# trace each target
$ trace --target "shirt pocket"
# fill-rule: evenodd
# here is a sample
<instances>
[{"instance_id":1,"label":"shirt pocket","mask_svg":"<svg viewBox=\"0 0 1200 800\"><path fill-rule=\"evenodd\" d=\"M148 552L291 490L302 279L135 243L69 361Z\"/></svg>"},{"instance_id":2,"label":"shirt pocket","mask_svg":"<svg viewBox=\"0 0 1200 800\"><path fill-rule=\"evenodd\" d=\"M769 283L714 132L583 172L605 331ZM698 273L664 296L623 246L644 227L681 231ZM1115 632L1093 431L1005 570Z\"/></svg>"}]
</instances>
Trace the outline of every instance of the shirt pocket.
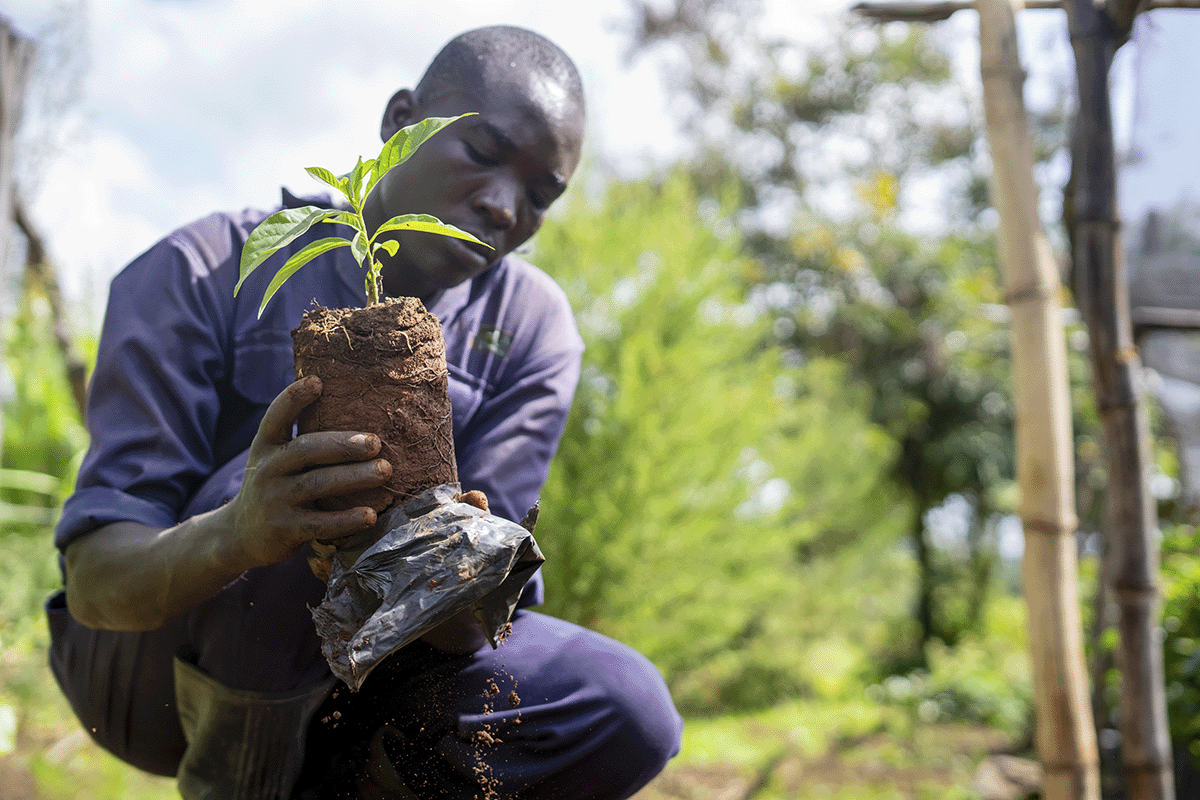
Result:
<instances>
[{"instance_id":1,"label":"shirt pocket","mask_svg":"<svg viewBox=\"0 0 1200 800\"><path fill-rule=\"evenodd\" d=\"M290 335L276 332L263 332L262 334L246 338L235 343L232 376L233 387L240 395L254 403L268 405L285 388L295 380L293 350Z\"/></svg>"},{"instance_id":2,"label":"shirt pocket","mask_svg":"<svg viewBox=\"0 0 1200 800\"><path fill-rule=\"evenodd\" d=\"M461 438L462 432L481 406L486 387L486 382L451 363L448 365L448 390L452 408L454 438L457 445Z\"/></svg>"}]
</instances>

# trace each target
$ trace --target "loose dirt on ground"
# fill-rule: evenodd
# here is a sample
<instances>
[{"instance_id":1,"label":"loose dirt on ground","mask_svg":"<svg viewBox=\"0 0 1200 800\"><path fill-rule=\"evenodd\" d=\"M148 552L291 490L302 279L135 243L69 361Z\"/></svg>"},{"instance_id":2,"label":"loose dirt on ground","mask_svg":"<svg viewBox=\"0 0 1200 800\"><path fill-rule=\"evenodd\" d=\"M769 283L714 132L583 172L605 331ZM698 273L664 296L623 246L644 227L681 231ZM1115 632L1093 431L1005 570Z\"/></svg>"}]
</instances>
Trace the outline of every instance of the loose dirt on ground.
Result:
<instances>
[{"instance_id":1,"label":"loose dirt on ground","mask_svg":"<svg viewBox=\"0 0 1200 800\"><path fill-rule=\"evenodd\" d=\"M34 780L27 770L12 756L0 757L0 797L4 800L40 800L40 796L37 794Z\"/></svg>"}]
</instances>

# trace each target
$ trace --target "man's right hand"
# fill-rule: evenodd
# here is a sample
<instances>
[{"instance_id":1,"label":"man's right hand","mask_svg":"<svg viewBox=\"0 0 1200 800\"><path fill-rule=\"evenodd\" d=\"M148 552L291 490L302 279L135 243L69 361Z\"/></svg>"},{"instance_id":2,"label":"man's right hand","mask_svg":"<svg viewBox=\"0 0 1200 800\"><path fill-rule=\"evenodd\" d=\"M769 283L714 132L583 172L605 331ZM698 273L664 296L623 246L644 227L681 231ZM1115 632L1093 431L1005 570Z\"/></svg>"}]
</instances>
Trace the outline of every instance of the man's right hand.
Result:
<instances>
[{"instance_id":1,"label":"man's right hand","mask_svg":"<svg viewBox=\"0 0 1200 800\"><path fill-rule=\"evenodd\" d=\"M250 448L244 480L240 492L230 504L231 534L235 536L249 566L266 566L291 558L307 540L338 540L369 528L376 523L376 512L367 506L329 512L318 508L318 501L380 486L391 476L391 465L386 459L376 458L382 445L375 434L324 431L292 436L292 428L301 411L320 397L321 379L311 375L292 384L276 397L266 412Z\"/></svg>"},{"instance_id":2,"label":"man's right hand","mask_svg":"<svg viewBox=\"0 0 1200 800\"><path fill-rule=\"evenodd\" d=\"M290 385L270 404L251 446L242 488L232 502L164 529L129 521L111 522L77 538L65 548L67 602L72 614L87 626L117 630L151 630L211 597L248 569L279 563L293 556L309 539L337 540L374 526L377 512L367 507L330 512L318 509L316 501L382 485L392 473L388 461L376 458L381 444L376 436L352 432L320 432L291 437L292 425L302 410L321 394L320 380L311 376Z\"/></svg>"}]
</instances>

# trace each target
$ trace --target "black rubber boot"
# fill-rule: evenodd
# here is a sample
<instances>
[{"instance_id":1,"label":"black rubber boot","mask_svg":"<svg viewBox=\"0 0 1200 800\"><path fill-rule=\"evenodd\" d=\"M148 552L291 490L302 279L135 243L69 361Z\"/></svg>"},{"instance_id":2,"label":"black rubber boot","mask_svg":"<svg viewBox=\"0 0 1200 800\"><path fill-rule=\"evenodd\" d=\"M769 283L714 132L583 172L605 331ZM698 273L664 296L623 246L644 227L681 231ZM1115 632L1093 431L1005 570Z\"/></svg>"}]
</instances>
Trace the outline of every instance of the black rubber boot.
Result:
<instances>
[{"instance_id":1,"label":"black rubber boot","mask_svg":"<svg viewBox=\"0 0 1200 800\"><path fill-rule=\"evenodd\" d=\"M386 725L377 729L370 739L365 767L358 780L358 800L417 800L416 796L405 785L395 765L399 750L407 742L404 736L397 728Z\"/></svg>"},{"instance_id":2,"label":"black rubber boot","mask_svg":"<svg viewBox=\"0 0 1200 800\"><path fill-rule=\"evenodd\" d=\"M188 745L177 775L178 789L184 800L287 800L291 796L304 759L308 726L313 715L337 682L332 678L319 685L288 693L262 693L231 689L184 660L175 658L175 684L178 713Z\"/></svg>"}]
</instances>

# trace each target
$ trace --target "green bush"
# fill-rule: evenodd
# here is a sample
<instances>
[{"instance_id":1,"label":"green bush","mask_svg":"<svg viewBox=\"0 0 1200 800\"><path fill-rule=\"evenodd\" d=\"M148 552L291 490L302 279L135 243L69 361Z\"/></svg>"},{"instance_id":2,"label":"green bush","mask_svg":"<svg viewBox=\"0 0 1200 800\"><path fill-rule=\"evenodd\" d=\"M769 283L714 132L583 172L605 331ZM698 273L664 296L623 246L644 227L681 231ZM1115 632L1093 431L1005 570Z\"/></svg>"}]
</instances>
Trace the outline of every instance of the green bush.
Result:
<instances>
[{"instance_id":1,"label":"green bush","mask_svg":"<svg viewBox=\"0 0 1200 800\"><path fill-rule=\"evenodd\" d=\"M927 668L887 677L867 688L868 698L874 701L907 709L913 719L923 722L970 722L1002 729L1015 738L1028 733L1032 711L1032 684L1029 670L1025 607L1022 599L1006 596L992 600L989 606L984 634L970 634L952 648L934 640L926 645Z\"/></svg>"},{"instance_id":2,"label":"green bush","mask_svg":"<svg viewBox=\"0 0 1200 800\"><path fill-rule=\"evenodd\" d=\"M1173 742L1188 749L1196 763L1200 766L1200 530L1191 525L1181 524L1165 528L1164 532L1161 575L1164 600L1162 629L1164 634L1164 672L1169 726Z\"/></svg>"},{"instance_id":3,"label":"green bush","mask_svg":"<svg viewBox=\"0 0 1200 800\"><path fill-rule=\"evenodd\" d=\"M769 318L746 297L742 280L754 270L717 201L699 199L687 180L674 176L661 185L615 185L594 205L576 199L566 215L540 232L534 259L567 289L588 348L575 406L543 496L538 540L546 554L547 611L624 640L649 656L664 672L682 708L695 711L758 707L788 696L842 692L896 619L908 615L911 562L896 546L904 519L883 481L892 442L864 416L867 395L833 360L806 360L768 341Z\"/></svg>"}]
</instances>

